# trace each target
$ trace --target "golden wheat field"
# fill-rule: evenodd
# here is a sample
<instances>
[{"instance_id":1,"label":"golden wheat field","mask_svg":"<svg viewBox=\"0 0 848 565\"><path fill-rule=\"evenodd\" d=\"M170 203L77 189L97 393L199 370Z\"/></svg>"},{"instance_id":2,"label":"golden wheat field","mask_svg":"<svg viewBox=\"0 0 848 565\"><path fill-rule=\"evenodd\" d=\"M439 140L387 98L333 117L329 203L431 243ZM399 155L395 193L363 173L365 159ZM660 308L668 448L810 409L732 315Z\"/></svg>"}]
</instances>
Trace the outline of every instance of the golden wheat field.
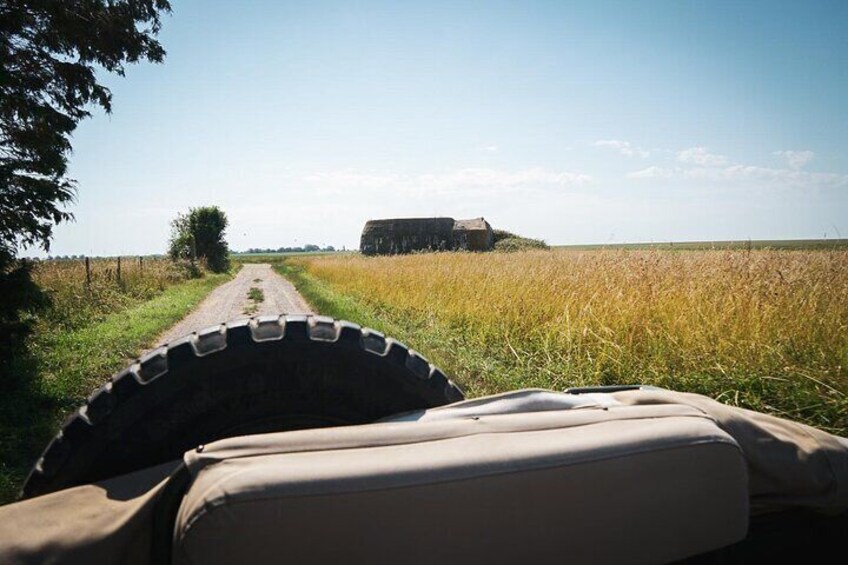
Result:
<instances>
[{"instance_id":1,"label":"golden wheat field","mask_svg":"<svg viewBox=\"0 0 848 565\"><path fill-rule=\"evenodd\" d=\"M410 329L406 336L425 336L422 350L456 377L473 396L521 387L561 388L580 385L644 383L707 394L726 402L791 417L842 433L848 430L848 251L735 250L713 251L555 250L505 254L446 253L388 257L335 256L298 260L310 277L327 284L332 293L357 300L377 316Z\"/></svg>"}]
</instances>

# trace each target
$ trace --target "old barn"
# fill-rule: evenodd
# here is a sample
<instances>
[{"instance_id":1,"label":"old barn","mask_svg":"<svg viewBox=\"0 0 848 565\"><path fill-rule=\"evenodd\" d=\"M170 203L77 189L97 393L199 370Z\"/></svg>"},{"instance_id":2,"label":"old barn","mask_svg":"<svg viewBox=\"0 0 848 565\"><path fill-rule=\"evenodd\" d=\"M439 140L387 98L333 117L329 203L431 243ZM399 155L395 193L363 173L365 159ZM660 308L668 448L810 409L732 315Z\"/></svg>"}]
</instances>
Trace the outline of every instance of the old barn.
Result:
<instances>
[{"instance_id":1,"label":"old barn","mask_svg":"<svg viewBox=\"0 0 848 565\"><path fill-rule=\"evenodd\" d=\"M438 218L410 218L371 220L366 223L361 236L360 249L364 255L398 254L419 251L437 251L458 250L485 251L493 248L493 234L491 226L482 218L464 220L442 217Z\"/></svg>"}]
</instances>

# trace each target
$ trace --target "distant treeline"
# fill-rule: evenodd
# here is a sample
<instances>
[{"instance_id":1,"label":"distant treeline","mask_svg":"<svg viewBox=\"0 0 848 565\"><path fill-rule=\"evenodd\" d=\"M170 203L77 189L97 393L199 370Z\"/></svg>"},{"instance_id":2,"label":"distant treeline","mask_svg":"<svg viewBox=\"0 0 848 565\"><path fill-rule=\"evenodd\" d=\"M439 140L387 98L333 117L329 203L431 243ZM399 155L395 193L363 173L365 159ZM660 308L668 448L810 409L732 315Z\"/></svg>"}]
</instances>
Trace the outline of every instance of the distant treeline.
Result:
<instances>
[{"instance_id":1,"label":"distant treeline","mask_svg":"<svg viewBox=\"0 0 848 565\"><path fill-rule=\"evenodd\" d=\"M326 252L332 252L336 251L335 247L330 245L322 248L318 245L312 244L307 244L301 247L282 247L274 249L272 248L249 248L243 253L254 254L283 253L303 253Z\"/></svg>"}]
</instances>

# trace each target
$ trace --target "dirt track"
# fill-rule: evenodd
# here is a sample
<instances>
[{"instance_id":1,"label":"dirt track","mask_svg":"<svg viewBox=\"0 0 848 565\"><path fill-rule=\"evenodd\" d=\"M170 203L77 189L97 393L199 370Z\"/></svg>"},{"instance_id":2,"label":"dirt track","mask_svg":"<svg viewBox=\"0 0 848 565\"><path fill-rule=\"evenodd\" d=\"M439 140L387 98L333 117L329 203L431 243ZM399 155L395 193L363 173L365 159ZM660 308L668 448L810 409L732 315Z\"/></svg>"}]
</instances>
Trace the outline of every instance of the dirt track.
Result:
<instances>
[{"instance_id":1,"label":"dirt track","mask_svg":"<svg viewBox=\"0 0 848 565\"><path fill-rule=\"evenodd\" d=\"M162 344L177 339L189 333L230 320L245 317L249 315L278 314L312 314L311 308L290 283L278 274L267 264L245 264L233 280L218 287L189 315L159 337L155 343ZM258 302L249 299L248 293L252 287L260 288L264 295L264 301Z\"/></svg>"}]
</instances>

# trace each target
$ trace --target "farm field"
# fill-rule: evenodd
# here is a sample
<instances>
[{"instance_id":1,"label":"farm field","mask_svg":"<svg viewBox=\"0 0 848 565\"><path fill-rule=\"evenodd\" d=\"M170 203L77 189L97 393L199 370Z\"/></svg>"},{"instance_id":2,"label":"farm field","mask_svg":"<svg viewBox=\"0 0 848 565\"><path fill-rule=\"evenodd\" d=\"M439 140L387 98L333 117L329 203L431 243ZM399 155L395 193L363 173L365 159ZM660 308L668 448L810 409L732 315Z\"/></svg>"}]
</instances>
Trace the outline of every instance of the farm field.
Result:
<instances>
[{"instance_id":1,"label":"farm field","mask_svg":"<svg viewBox=\"0 0 848 565\"><path fill-rule=\"evenodd\" d=\"M556 246L561 249L578 250L622 249L641 250L647 250L651 249L684 251L691 250L760 250L764 249L773 250L848 250L848 239L810 239L806 240L755 240L733 241L697 241L607 244L572 245Z\"/></svg>"},{"instance_id":2,"label":"farm field","mask_svg":"<svg viewBox=\"0 0 848 565\"><path fill-rule=\"evenodd\" d=\"M165 329L172 325L190 311L216 286L229 279L229 275L206 275L201 278L190 278L190 271L165 259L141 258L123 258L119 280L116 258L91 260L88 278L84 262L80 260L57 260L41 261L36 264L33 276L51 304L36 316L33 334L26 341L25 348L11 360L0 383L0 505L14 500L29 469L65 417L79 406L92 391L144 349Z\"/></svg>"},{"instance_id":3,"label":"farm field","mask_svg":"<svg viewBox=\"0 0 848 565\"><path fill-rule=\"evenodd\" d=\"M236 264L265 263L278 264L287 258L303 258L326 257L353 255L359 256L359 253L354 251L322 251L318 252L285 252L263 253L231 253L230 256L232 262Z\"/></svg>"},{"instance_id":4,"label":"farm field","mask_svg":"<svg viewBox=\"0 0 848 565\"><path fill-rule=\"evenodd\" d=\"M442 253L368 258L353 255L280 259L277 268L289 276L318 312L376 327L418 349L457 380L471 397L530 386L558 389L574 386L642 383L705 394L727 403L799 420L844 435L848 432L848 250L739 250L681 251L622 249L533 251L505 254Z\"/></svg>"}]
</instances>

